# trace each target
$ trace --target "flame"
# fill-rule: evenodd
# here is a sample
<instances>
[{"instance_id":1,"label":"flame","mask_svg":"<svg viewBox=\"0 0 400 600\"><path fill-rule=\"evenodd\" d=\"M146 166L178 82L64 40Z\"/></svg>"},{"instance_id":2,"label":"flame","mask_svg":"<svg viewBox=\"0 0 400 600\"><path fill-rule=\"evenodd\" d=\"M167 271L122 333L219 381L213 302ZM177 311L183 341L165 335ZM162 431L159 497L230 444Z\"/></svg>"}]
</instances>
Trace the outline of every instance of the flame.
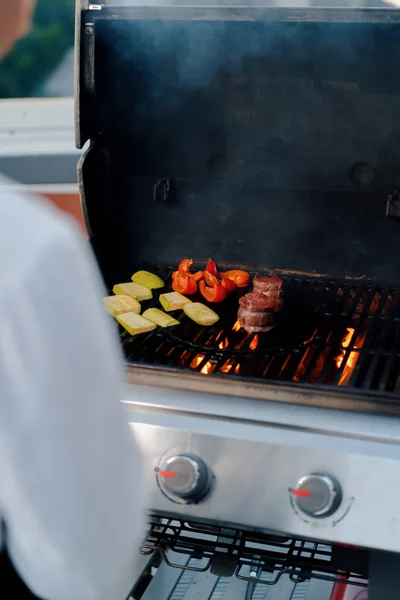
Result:
<instances>
[{"instance_id":1,"label":"flame","mask_svg":"<svg viewBox=\"0 0 400 600\"><path fill-rule=\"evenodd\" d=\"M306 351L293 377L293 381L297 382L301 381L301 379L306 371L309 363L313 357L315 352L315 348L309 347ZM312 342L317 335L318 329L316 329L310 339L303 343L308 344ZM267 373L269 366L274 362L271 360L263 374L264 375Z\"/></svg>"},{"instance_id":2,"label":"flame","mask_svg":"<svg viewBox=\"0 0 400 600\"><path fill-rule=\"evenodd\" d=\"M231 371L234 364L234 359L228 359L223 365L220 369L220 372L224 373L228 373ZM237 364L233 372L235 374L239 374L240 372L240 364L241 363Z\"/></svg>"},{"instance_id":3,"label":"flame","mask_svg":"<svg viewBox=\"0 0 400 600\"><path fill-rule=\"evenodd\" d=\"M208 361L202 368L200 371L201 374L209 375L210 374L213 372L216 366L214 362Z\"/></svg>"},{"instance_id":4,"label":"flame","mask_svg":"<svg viewBox=\"0 0 400 600\"><path fill-rule=\"evenodd\" d=\"M227 348L229 345L229 341L227 337L225 337L223 341L222 340L218 346L218 348L222 350Z\"/></svg>"},{"instance_id":5,"label":"flame","mask_svg":"<svg viewBox=\"0 0 400 600\"><path fill-rule=\"evenodd\" d=\"M220 372L225 373L229 373L233 365L234 362L231 358L224 363L220 369Z\"/></svg>"},{"instance_id":6,"label":"flame","mask_svg":"<svg viewBox=\"0 0 400 600\"><path fill-rule=\"evenodd\" d=\"M201 354L199 354L194 357L189 366L190 366L190 368L196 369L201 363L205 357L205 355Z\"/></svg>"},{"instance_id":7,"label":"flame","mask_svg":"<svg viewBox=\"0 0 400 600\"><path fill-rule=\"evenodd\" d=\"M359 358L359 354L358 350L362 348L367 335L367 331L365 331L358 335L355 343L353 348L357 351L352 351L349 356L342 373L338 385L341 386L346 386L349 382L356 365Z\"/></svg>"},{"instance_id":8,"label":"flame","mask_svg":"<svg viewBox=\"0 0 400 600\"><path fill-rule=\"evenodd\" d=\"M355 331L353 328L348 328L347 327L345 336L343 338L341 346L346 349L350 344ZM342 351L340 355L336 358L336 365L338 369L341 367L344 357L346 353L345 351ZM352 366L348 363L350 363L350 359L353 353L352 351L346 363L346 366Z\"/></svg>"},{"instance_id":9,"label":"flame","mask_svg":"<svg viewBox=\"0 0 400 600\"><path fill-rule=\"evenodd\" d=\"M258 334L256 334L252 340L249 346L249 347L251 350L255 350L258 346L259 342Z\"/></svg>"},{"instance_id":10,"label":"flame","mask_svg":"<svg viewBox=\"0 0 400 600\"><path fill-rule=\"evenodd\" d=\"M201 374L206 374L206 375L210 374L215 370L216 364L211 361L207 361L200 371ZM205 355L203 354L197 354L193 359L190 364L190 368L194 369L198 368L200 364L201 364L205 357Z\"/></svg>"},{"instance_id":11,"label":"flame","mask_svg":"<svg viewBox=\"0 0 400 600\"><path fill-rule=\"evenodd\" d=\"M233 331L238 332L241 328L241 326L240 321L236 321L232 328Z\"/></svg>"}]
</instances>

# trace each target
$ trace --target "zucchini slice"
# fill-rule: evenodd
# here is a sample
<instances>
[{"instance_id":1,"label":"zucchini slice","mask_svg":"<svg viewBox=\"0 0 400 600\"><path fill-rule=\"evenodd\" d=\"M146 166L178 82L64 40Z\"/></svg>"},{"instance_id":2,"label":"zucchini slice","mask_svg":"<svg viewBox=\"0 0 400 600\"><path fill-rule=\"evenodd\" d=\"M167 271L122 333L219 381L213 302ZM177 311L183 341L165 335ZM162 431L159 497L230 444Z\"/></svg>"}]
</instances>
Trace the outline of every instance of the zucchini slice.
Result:
<instances>
[{"instance_id":1,"label":"zucchini slice","mask_svg":"<svg viewBox=\"0 0 400 600\"><path fill-rule=\"evenodd\" d=\"M215 312L205 305L201 303L195 302L197 303L186 304L183 308L186 315L195 322L200 325L205 326L210 326L214 324L219 320L219 316Z\"/></svg>"},{"instance_id":2,"label":"zucchini slice","mask_svg":"<svg viewBox=\"0 0 400 600\"><path fill-rule=\"evenodd\" d=\"M151 321L164 328L180 324L180 322L174 318L157 308L150 308L143 313L143 317Z\"/></svg>"},{"instance_id":3,"label":"zucchini slice","mask_svg":"<svg viewBox=\"0 0 400 600\"><path fill-rule=\"evenodd\" d=\"M193 302L183 295L178 292L168 292L170 293L161 294L159 298L160 302L164 309L164 310L168 312L176 310L180 310L187 304Z\"/></svg>"},{"instance_id":4,"label":"zucchini slice","mask_svg":"<svg viewBox=\"0 0 400 600\"><path fill-rule=\"evenodd\" d=\"M130 296L136 299L140 302L145 300L152 299L153 295L151 290L143 286L133 282L126 283L116 284L113 289L114 294L121 294Z\"/></svg>"},{"instance_id":5,"label":"zucchini slice","mask_svg":"<svg viewBox=\"0 0 400 600\"><path fill-rule=\"evenodd\" d=\"M137 335L137 334L150 332L156 328L156 324L141 316L133 312L129 312L117 316L116 318L119 323L132 335Z\"/></svg>"},{"instance_id":6,"label":"zucchini slice","mask_svg":"<svg viewBox=\"0 0 400 600\"><path fill-rule=\"evenodd\" d=\"M161 278L154 274L144 270L142 270L135 273L131 276L132 281L145 287L149 289L158 289L164 287L165 283Z\"/></svg>"},{"instance_id":7,"label":"zucchini slice","mask_svg":"<svg viewBox=\"0 0 400 600\"><path fill-rule=\"evenodd\" d=\"M115 317L117 315L129 312L133 312L139 314L141 310L140 303L136 299L126 295L122 295L109 296L103 298L103 305L106 311L111 315Z\"/></svg>"}]
</instances>

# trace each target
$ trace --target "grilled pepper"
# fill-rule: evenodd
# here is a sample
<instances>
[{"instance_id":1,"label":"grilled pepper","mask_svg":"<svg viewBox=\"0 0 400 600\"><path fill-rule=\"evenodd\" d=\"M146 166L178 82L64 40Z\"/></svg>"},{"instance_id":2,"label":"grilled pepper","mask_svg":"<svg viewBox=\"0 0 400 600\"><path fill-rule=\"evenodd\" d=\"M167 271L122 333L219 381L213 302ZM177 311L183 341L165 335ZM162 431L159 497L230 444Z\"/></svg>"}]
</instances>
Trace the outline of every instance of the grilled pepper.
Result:
<instances>
[{"instance_id":1,"label":"grilled pepper","mask_svg":"<svg viewBox=\"0 0 400 600\"><path fill-rule=\"evenodd\" d=\"M236 285L235 281L232 280L225 276L225 274L220 273L219 275L221 278L221 282L222 284L226 289L228 293L232 292L236 289Z\"/></svg>"},{"instance_id":2,"label":"grilled pepper","mask_svg":"<svg viewBox=\"0 0 400 600\"><path fill-rule=\"evenodd\" d=\"M206 271L217 277L218 275L218 271L216 263L210 257L209 259L206 267Z\"/></svg>"},{"instance_id":3,"label":"grilled pepper","mask_svg":"<svg viewBox=\"0 0 400 600\"><path fill-rule=\"evenodd\" d=\"M178 273L180 275L183 277L187 276L191 276L197 281L201 280L203 277L203 272L199 271L195 273L191 273L190 269L193 263L193 259L186 259L182 260L178 267L178 271L175 271L172 276L174 280Z\"/></svg>"},{"instance_id":4,"label":"grilled pepper","mask_svg":"<svg viewBox=\"0 0 400 600\"><path fill-rule=\"evenodd\" d=\"M249 275L250 274L245 271L241 270L230 270L228 271L219 275L224 278L225 277L229 279L235 283L237 287L245 287L248 285L249 281Z\"/></svg>"},{"instance_id":5,"label":"grilled pepper","mask_svg":"<svg viewBox=\"0 0 400 600\"><path fill-rule=\"evenodd\" d=\"M204 273L204 278L207 285L211 287L214 287L219 284L226 288L227 292L229 293L235 290L236 284L224 275L219 274L219 277L212 275L207 269Z\"/></svg>"},{"instance_id":6,"label":"grilled pepper","mask_svg":"<svg viewBox=\"0 0 400 600\"><path fill-rule=\"evenodd\" d=\"M204 278L203 271L199 271L191 275L195 280L197 282ZM172 273L172 278L173 280L177 278L180 274L178 270Z\"/></svg>"},{"instance_id":7,"label":"grilled pepper","mask_svg":"<svg viewBox=\"0 0 400 600\"><path fill-rule=\"evenodd\" d=\"M173 290L180 293L184 295L191 295L197 293L197 283L193 276L188 275L183 277L179 274L173 279L172 286Z\"/></svg>"},{"instance_id":8,"label":"grilled pepper","mask_svg":"<svg viewBox=\"0 0 400 600\"><path fill-rule=\"evenodd\" d=\"M203 273L206 284L211 287L215 287L217 285L221 283L217 276L214 276L216 275L210 273L209 271L205 270L204 273Z\"/></svg>"},{"instance_id":9,"label":"grilled pepper","mask_svg":"<svg viewBox=\"0 0 400 600\"><path fill-rule=\"evenodd\" d=\"M215 303L223 301L227 296L227 290L222 284L218 283L212 287L206 285L205 281L200 281L199 284L200 291L204 298L211 303Z\"/></svg>"},{"instance_id":10,"label":"grilled pepper","mask_svg":"<svg viewBox=\"0 0 400 600\"><path fill-rule=\"evenodd\" d=\"M183 259L180 263L178 267L178 271L181 276L184 277L190 275L192 275L190 269L193 263L193 259Z\"/></svg>"}]
</instances>

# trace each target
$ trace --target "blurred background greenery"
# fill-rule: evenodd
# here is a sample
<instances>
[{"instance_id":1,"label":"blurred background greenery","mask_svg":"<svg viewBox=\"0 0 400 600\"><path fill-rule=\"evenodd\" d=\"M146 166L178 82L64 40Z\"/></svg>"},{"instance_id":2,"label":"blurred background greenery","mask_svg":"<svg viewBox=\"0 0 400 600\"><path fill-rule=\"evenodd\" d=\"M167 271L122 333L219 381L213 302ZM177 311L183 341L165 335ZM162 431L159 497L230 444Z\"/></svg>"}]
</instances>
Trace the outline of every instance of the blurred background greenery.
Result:
<instances>
[{"instance_id":1,"label":"blurred background greenery","mask_svg":"<svg viewBox=\"0 0 400 600\"><path fill-rule=\"evenodd\" d=\"M75 0L38 0L37 7L34 18L34 26L29 36L19 42L0 65L0 98L11 98L41 96L46 96L46 81L57 69L69 50L73 47L74 37L74 16Z\"/></svg>"}]
</instances>

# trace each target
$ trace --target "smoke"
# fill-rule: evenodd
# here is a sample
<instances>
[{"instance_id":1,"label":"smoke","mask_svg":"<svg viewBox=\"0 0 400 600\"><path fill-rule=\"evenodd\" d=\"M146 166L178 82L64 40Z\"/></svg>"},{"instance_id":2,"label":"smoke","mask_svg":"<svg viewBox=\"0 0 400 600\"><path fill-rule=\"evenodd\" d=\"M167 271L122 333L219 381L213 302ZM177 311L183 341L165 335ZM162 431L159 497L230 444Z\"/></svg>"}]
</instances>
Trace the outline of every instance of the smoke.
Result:
<instances>
[{"instance_id":1,"label":"smoke","mask_svg":"<svg viewBox=\"0 0 400 600\"><path fill-rule=\"evenodd\" d=\"M112 57L109 73L104 74L104 92L112 109L107 113L114 116L110 128L116 135L137 140L144 171L237 182L258 185L283 183L297 187L350 188L349 174L356 163L366 164L376 176L372 183L391 187L393 165L399 165L400 153L397 148L400 131L400 79L396 69L400 59L400 48L397 43L397 26L383 24L348 22L264 22L233 20L165 20L132 19L104 23L104 31ZM332 0L264 0L263 5L295 8L321 6L332 7ZM388 7L381 0L334 0L335 8ZM190 0L142 0L136 5L171 6L188 5ZM136 0L112 0L108 4L132 6ZM244 0L227 0L226 5L240 7ZM215 6L217 0L206 0L200 6ZM201 0L191 0L194 6L199 6ZM253 5L260 5L260 0L254 0ZM249 0L244 11L253 3Z\"/></svg>"}]
</instances>

